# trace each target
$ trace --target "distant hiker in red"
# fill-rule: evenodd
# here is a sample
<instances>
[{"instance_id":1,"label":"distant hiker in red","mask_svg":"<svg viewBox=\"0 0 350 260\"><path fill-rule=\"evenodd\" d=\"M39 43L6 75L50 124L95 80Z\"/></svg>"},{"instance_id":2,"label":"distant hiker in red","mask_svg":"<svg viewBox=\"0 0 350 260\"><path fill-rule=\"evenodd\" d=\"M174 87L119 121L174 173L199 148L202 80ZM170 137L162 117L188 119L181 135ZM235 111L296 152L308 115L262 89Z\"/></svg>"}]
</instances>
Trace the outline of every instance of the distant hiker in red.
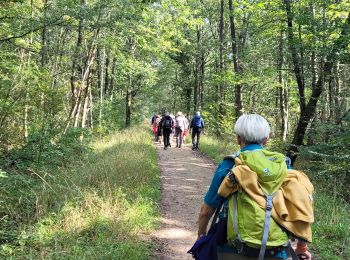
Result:
<instances>
[{"instance_id":1,"label":"distant hiker in red","mask_svg":"<svg viewBox=\"0 0 350 260\"><path fill-rule=\"evenodd\" d=\"M186 114L184 114L185 120L185 128L183 132L183 144L187 143L186 142L186 138L188 134L190 126L190 124Z\"/></svg>"},{"instance_id":2,"label":"distant hiker in red","mask_svg":"<svg viewBox=\"0 0 350 260\"><path fill-rule=\"evenodd\" d=\"M172 146L170 144L170 135L172 130L174 126L174 122L169 113L165 113L161 120L159 124L161 129L163 133L163 137L164 147L165 151L168 147Z\"/></svg>"},{"instance_id":3,"label":"distant hiker in red","mask_svg":"<svg viewBox=\"0 0 350 260\"><path fill-rule=\"evenodd\" d=\"M204 121L200 115L200 112L196 112L196 113L191 122L190 127L192 130L192 150L198 149L199 147L200 137L201 131L204 127Z\"/></svg>"},{"instance_id":4,"label":"distant hiker in red","mask_svg":"<svg viewBox=\"0 0 350 260\"><path fill-rule=\"evenodd\" d=\"M176 147L181 148L183 137L183 133L186 127L186 121L187 119L183 116L182 112L179 111L176 115L175 124L175 129L176 143Z\"/></svg>"},{"instance_id":5,"label":"distant hiker in red","mask_svg":"<svg viewBox=\"0 0 350 260\"><path fill-rule=\"evenodd\" d=\"M159 140L158 135L158 130L160 119L161 119L159 115L154 115L152 118L152 129L155 137L155 141L158 141Z\"/></svg>"}]
</instances>

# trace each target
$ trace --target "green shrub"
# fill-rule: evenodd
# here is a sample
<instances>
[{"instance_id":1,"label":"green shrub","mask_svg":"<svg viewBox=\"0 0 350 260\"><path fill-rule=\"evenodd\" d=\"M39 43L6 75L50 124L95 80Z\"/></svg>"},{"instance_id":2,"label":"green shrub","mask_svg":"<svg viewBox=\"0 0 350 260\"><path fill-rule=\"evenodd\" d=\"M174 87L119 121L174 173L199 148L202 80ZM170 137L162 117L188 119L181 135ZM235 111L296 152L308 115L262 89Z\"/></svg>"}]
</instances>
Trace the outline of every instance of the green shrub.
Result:
<instances>
[{"instance_id":1,"label":"green shrub","mask_svg":"<svg viewBox=\"0 0 350 260\"><path fill-rule=\"evenodd\" d=\"M150 241L145 240L140 234L146 234L152 231L156 225L157 211L156 204L159 198L159 170L157 164L157 155L151 140L151 136L147 129L138 127L110 135L93 142L90 150L79 146L80 141L70 141L80 137L80 131L69 133L54 144L56 151L65 151L60 159L68 159L60 164L53 163L48 167L40 168L45 163L33 160L26 160L22 167L8 167L12 172L3 172L0 179L5 185L5 190L0 189L1 205L0 209L1 219L0 223L1 237L0 257L16 259L31 258L65 259L70 258L76 259L93 258L148 259L152 245ZM49 163L51 156L43 156L45 162ZM77 155L75 149L82 149ZM53 152L44 150L49 153Z\"/></svg>"}]
</instances>

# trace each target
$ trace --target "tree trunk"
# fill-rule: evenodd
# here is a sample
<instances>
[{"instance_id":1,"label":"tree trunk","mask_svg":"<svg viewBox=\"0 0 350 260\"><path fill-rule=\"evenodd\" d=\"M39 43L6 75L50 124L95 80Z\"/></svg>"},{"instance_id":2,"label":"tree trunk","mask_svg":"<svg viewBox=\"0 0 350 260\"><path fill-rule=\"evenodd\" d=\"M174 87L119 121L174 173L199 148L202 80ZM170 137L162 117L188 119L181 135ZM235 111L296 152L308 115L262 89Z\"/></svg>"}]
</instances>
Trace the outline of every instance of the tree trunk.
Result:
<instances>
[{"instance_id":1,"label":"tree trunk","mask_svg":"<svg viewBox=\"0 0 350 260\"><path fill-rule=\"evenodd\" d=\"M241 75L242 71L239 64L238 55L238 50L236 32L235 23L234 12L233 1L229 0L230 22L231 43L232 49L232 56L234 68L234 71L236 75ZM235 87L235 111L237 119L240 115L244 114L243 113L243 104L242 89L242 85L240 84L236 84Z\"/></svg>"},{"instance_id":2,"label":"tree trunk","mask_svg":"<svg viewBox=\"0 0 350 260\"><path fill-rule=\"evenodd\" d=\"M278 67L278 76L279 86L278 90L279 104L281 119L281 133L280 135L283 141L285 141L287 136L288 118L288 111L287 100L288 102L287 94L287 90L286 83L284 80L283 74L284 52L284 33L282 29L280 35L279 46Z\"/></svg>"},{"instance_id":3,"label":"tree trunk","mask_svg":"<svg viewBox=\"0 0 350 260\"><path fill-rule=\"evenodd\" d=\"M89 111L90 115L90 128L92 129L94 128L93 113L93 102L92 87L90 87L89 89L89 93L90 109Z\"/></svg>"},{"instance_id":4,"label":"tree trunk","mask_svg":"<svg viewBox=\"0 0 350 260\"><path fill-rule=\"evenodd\" d=\"M203 99L204 93L204 85L205 69L205 65L204 54L202 50L201 52L201 69L200 76L201 74L200 81L200 108L204 107L203 106L204 98Z\"/></svg>"},{"instance_id":5,"label":"tree trunk","mask_svg":"<svg viewBox=\"0 0 350 260\"><path fill-rule=\"evenodd\" d=\"M197 111L199 106L198 107L199 99L198 100L199 95L201 82L201 30L200 26L197 26L197 43L196 62L194 72L195 79L194 90L193 98L194 104L194 110Z\"/></svg>"},{"instance_id":6,"label":"tree trunk","mask_svg":"<svg viewBox=\"0 0 350 260\"><path fill-rule=\"evenodd\" d=\"M291 8L290 0L284 0L287 18L287 34L289 45L290 51L291 53L294 70L298 87L299 95L299 101L300 111L304 111L306 106L305 95L304 79L303 77L301 61L297 51L297 42L294 37L293 32L293 16Z\"/></svg>"},{"instance_id":7,"label":"tree trunk","mask_svg":"<svg viewBox=\"0 0 350 260\"><path fill-rule=\"evenodd\" d=\"M78 35L72 62L71 73L70 81L71 87L71 107L65 130L65 131L69 128L71 121L75 118L76 114L80 101L80 96L82 91L83 90L78 87L81 85L77 85L78 80L77 71L81 71L81 68L78 63L78 60L81 55L81 51L83 38L83 28L84 20L80 18L78 28ZM86 0L82 0L81 3L82 5L86 5Z\"/></svg>"},{"instance_id":8,"label":"tree trunk","mask_svg":"<svg viewBox=\"0 0 350 260\"><path fill-rule=\"evenodd\" d=\"M86 128L86 123L88 118L89 106L90 92L91 86L91 84L88 80L87 85L84 95L84 103L82 115L81 127L84 128Z\"/></svg>"},{"instance_id":9,"label":"tree trunk","mask_svg":"<svg viewBox=\"0 0 350 260\"><path fill-rule=\"evenodd\" d=\"M44 20L44 25L42 29L41 36L42 43L41 52L41 66L44 67L47 62L47 46L46 37L47 29L45 25L46 23L47 16L48 0L44 0L43 6Z\"/></svg>"},{"instance_id":10,"label":"tree trunk","mask_svg":"<svg viewBox=\"0 0 350 260\"><path fill-rule=\"evenodd\" d=\"M334 42L332 47L326 58L326 61L323 66L322 72L317 81L314 88L312 90L311 96L306 106L305 103L304 88L300 66L300 62L296 54L296 50L294 44L295 43L293 33L293 25L291 9L290 0L284 0L287 15L288 37L294 68L295 75L297 79L300 98L300 102L301 112L297 127L295 131L293 140L287 152L287 156L291 158L292 164L295 162L299 150L299 146L302 145L307 127L311 119L315 114L317 103L322 93L324 82L331 74L332 68L334 64L336 55L339 51L343 50L348 46L347 35L349 34L350 16L350 12L349 14L338 39Z\"/></svg>"},{"instance_id":11,"label":"tree trunk","mask_svg":"<svg viewBox=\"0 0 350 260\"><path fill-rule=\"evenodd\" d=\"M219 33L219 70L220 74L223 73L224 67L224 37L225 39L224 30L224 0L221 0L220 3L220 18L218 31ZM220 81L219 88L219 93L218 95L221 102L220 103L220 113L223 112L222 109L222 102L224 97L224 93L225 89L224 88L224 84L221 82Z\"/></svg>"},{"instance_id":12,"label":"tree trunk","mask_svg":"<svg viewBox=\"0 0 350 260\"><path fill-rule=\"evenodd\" d=\"M112 65L110 80L110 90L109 88L110 101L114 100L113 99L115 84L115 75L116 65L117 59L115 58L113 58Z\"/></svg>"},{"instance_id":13,"label":"tree trunk","mask_svg":"<svg viewBox=\"0 0 350 260\"><path fill-rule=\"evenodd\" d=\"M125 125L126 127L130 127L131 123L131 115L132 97L132 82L131 75L129 75L129 83L126 92L126 114Z\"/></svg>"},{"instance_id":14,"label":"tree trunk","mask_svg":"<svg viewBox=\"0 0 350 260\"><path fill-rule=\"evenodd\" d=\"M105 70L105 74L104 89L104 95L107 95L109 87L110 79L109 81L110 76L109 73L110 59L108 51L106 54Z\"/></svg>"},{"instance_id":15,"label":"tree trunk","mask_svg":"<svg viewBox=\"0 0 350 260\"><path fill-rule=\"evenodd\" d=\"M334 116L335 122L339 122L339 121L341 118L341 114L343 110L341 99L341 90L339 72L339 61L337 61L335 66L334 67L334 76L335 92L334 103L334 107L336 108L334 112L335 112Z\"/></svg>"},{"instance_id":16,"label":"tree trunk","mask_svg":"<svg viewBox=\"0 0 350 260\"><path fill-rule=\"evenodd\" d=\"M105 55L104 50L104 48L101 54L101 49L98 49L97 55L98 57L97 61L98 71L98 78L99 96L100 105L99 108L99 127L102 128L103 112L104 90L103 92L104 84L104 69L103 71Z\"/></svg>"}]
</instances>

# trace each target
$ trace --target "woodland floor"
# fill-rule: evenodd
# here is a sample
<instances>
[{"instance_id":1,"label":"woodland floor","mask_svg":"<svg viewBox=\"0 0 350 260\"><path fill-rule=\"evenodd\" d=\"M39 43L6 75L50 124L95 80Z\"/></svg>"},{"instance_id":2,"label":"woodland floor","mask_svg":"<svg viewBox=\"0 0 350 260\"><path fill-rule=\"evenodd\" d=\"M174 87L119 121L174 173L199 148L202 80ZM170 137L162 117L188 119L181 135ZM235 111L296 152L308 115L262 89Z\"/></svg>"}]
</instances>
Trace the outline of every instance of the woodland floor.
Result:
<instances>
[{"instance_id":1,"label":"woodland floor","mask_svg":"<svg viewBox=\"0 0 350 260\"><path fill-rule=\"evenodd\" d=\"M176 148L175 142L173 142L172 147L164 150L162 144L157 144L157 149L159 157L159 163L161 170L161 200L160 204L161 220L161 227L154 233L153 238L157 245L155 256L158 259L193 259L190 254L185 253L191 248L196 239L198 212L203 201L203 197L208 188L212 178L215 166L210 160L200 155L200 153L191 150L191 144L184 145L180 148Z\"/></svg>"}]
</instances>

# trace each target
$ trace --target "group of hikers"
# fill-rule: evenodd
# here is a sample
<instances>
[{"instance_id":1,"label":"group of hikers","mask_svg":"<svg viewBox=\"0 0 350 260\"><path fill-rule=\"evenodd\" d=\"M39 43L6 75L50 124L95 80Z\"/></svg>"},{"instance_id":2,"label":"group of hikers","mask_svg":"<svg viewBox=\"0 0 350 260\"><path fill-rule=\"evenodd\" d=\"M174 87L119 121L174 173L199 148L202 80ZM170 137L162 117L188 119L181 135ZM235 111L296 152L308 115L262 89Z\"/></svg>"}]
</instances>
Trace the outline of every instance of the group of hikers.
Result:
<instances>
[{"instance_id":1,"label":"group of hikers","mask_svg":"<svg viewBox=\"0 0 350 260\"><path fill-rule=\"evenodd\" d=\"M204 121L201 116L199 111L195 114L191 121L189 121L188 117L180 111L176 113L176 116L167 112L166 112L161 116L156 114L152 116L151 122L154 135L155 135L155 141L161 143L161 139L163 139L164 147L165 151L169 147L171 147L173 137L175 136L176 140L176 147L181 148L182 144L186 142L186 137L190 131L191 132L192 144L192 150L198 149L200 140L200 136L201 132L204 127Z\"/></svg>"},{"instance_id":2,"label":"group of hikers","mask_svg":"<svg viewBox=\"0 0 350 260\"><path fill-rule=\"evenodd\" d=\"M234 128L237 143L240 147L239 151L224 158L218 166L214 174L212 181L206 194L198 216L198 236L196 242L188 252L197 260L242 260L246 259L273 260L280 259L311 260L312 256L308 249L308 243L312 241L311 226L314 220L313 210L313 186L307 176L302 172L292 169L289 158L282 154L263 149L269 140L270 130L269 124L265 118L256 114L244 114L237 119ZM182 138L186 130L192 129L192 142L194 150L199 147L200 131L204 126L204 122L198 111L190 122L179 111L174 119L169 113L165 113L162 118L155 118L154 129L157 138L162 130L164 141L164 149L170 146L169 135L175 130L177 148L181 146ZM296 240L296 249L292 248L290 240Z\"/></svg>"}]
</instances>

